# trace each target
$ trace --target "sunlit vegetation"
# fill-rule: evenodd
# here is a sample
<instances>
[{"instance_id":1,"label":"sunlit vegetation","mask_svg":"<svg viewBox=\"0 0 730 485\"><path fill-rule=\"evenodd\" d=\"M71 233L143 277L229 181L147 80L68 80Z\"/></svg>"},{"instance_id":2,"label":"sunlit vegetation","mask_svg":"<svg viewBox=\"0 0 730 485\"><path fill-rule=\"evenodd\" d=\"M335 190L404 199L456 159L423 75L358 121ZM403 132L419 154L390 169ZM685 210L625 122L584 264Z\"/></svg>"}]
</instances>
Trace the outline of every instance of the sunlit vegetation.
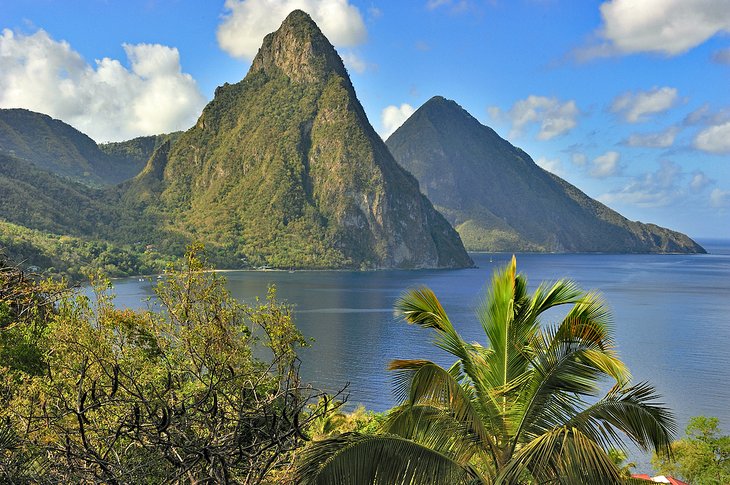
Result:
<instances>
[{"instance_id":1,"label":"sunlit vegetation","mask_svg":"<svg viewBox=\"0 0 730 485\"><path fill-rule=\"evenodd\" d=\"M0 271L0 482L22 483L278 483L288 477L293 451L304 443L311 423L319 422L338 405L299 380L297 350L307 342L294 326L290 308L278 302L273 289L265 300L253 306L238 304L226 291L222 277L207 271L194 248L180 265L170 269L156 289L156 305L149 311L120 310L113 307L109 285L104 279L95 280L95 300L63 290L59 284L34 280L7 262Z\"/></svg>"},{"instance_id":2,"label":"sunlit vegetation","mask_svg":"<svg viewBox=\"0 0 730 485\"><path fill-rule=\"evenodd\" d=\"M722 435L719 427L720 423L717 418L711 417L698 416L690 419L685 431L685 437L672 443L672 456L654 455L652 462L655 469L665 475L671 475L682 478L693 485L721 485L730 483L730 435Z\"/></svg>"}]
</instances>

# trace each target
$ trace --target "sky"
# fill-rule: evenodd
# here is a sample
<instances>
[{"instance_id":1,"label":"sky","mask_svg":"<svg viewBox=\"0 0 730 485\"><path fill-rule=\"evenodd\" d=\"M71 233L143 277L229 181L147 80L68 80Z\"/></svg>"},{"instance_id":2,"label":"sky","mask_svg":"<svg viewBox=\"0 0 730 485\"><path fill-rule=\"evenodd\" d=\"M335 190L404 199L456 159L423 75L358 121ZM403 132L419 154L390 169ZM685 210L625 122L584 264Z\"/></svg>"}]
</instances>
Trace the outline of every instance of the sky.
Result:
<instances>
[{"instance_id":1,"label":"sky","mask_svg":"<svg viewBox=\"0 0 730 485\"><path fill-rule=\"evenodd\" d=\"M218 86L242 80L265 34L275 30L291 9L307 10L335 46L345 62L359 98L374 127L385 139L417 108L436 94L454 100L481 122L531 155L538 165L553 172L630 219L656 223L698 238L730 238L730 0L88 0L0 0L0 108L27 108L59 118L102 143L190 128Z\"/></svg>"}]
</instances>

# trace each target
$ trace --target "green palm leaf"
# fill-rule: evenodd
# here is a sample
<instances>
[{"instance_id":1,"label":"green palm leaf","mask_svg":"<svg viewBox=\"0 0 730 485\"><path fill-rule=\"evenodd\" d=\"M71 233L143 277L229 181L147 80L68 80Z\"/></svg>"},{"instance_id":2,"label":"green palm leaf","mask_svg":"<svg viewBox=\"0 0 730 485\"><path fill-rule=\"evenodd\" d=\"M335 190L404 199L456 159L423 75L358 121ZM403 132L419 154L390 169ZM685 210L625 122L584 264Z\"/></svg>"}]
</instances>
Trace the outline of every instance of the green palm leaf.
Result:
<instances>
[{"instance_id":1,"label":"green palm leaf","mask_svg":"<svg viewBox=\"0 0 730 485\"><path fill-rule=\"evenodd\" d=\"M367 436L349 432L335 439L313 444L303 456L297 471L296 482L305 485L339 485L346 484L361 485L372 484L403 485L428 484L439 485L451 485L466 484L475 478L474 472L460 465L448 456L406 439L395 436Z\"/></svg>"}]
</instances>

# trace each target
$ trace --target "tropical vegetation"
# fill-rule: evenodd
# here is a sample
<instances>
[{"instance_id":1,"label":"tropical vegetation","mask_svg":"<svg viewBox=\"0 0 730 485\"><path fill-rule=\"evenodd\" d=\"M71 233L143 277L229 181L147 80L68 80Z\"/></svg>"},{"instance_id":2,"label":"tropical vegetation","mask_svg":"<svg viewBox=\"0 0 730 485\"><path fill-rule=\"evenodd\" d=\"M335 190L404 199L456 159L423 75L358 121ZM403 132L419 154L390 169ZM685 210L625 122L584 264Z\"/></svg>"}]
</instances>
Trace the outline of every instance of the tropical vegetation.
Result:
<instances>
[{"instance_id":1,"label":"tropical vegetation","mask_svg":"<svg viewBox=\"0 0 730 485\"><path fill-rule=\"evenodd\" d=\"M287 475L294 451L304 443L308 426L339 406L332 399L300 382L296 350L307 343L292 322L291 308L278 302L272 290L266 300L252 306L239 303L226 291L222 277L207 271L194 247L178 267L171 268L157 286L155 302L145 312L114 308L107 280L97 279L95 299L65 289L61 283L36 281L5 260L0 268L0 483L277 483Z\"/></svg>"},{"instance_id":2,"label":"tropical vegetation","mask_svg":"<svg viewBox=\"0 0 730 485\"><path fill-rule=\"evenodd\" d=\"M655 455L652 461L654 468L664 475L671 475L682 478L693 485L722 485L730 483L730 435L720 435L718 418L712 417L698 416L690 419L685 431L684 437L672 443L672 456Z\"/></svg>"},{"instance_id":3,"label":"tropical vegetation","mask_svg":"<svg viewBox=\"0 0 730 485\"><path fill-rule=\"evenodd\" d=\"M395 374L395 390L401 404L389 412L379 434L346 433L314 444L303 453L297 476L302 483L341 483L345 476L353 483L412 484L421 483L442 484L471 483L499 484L532 483L619 483L623 475L608 452L613 448L623 449L625 437L643 449L668 454L675 427L671 412L659 402L655 390L647 383L632 384L630 373L616 352L609 311L598 293L582 291L569 279L541 285L529 296L525 276L518 274L514 257L509 265L494 274L492 284L477 311L488 345L467 342L461 337L433 292L425 287L408 292L396 303L396 312L409 323L432 330L435 345L456 359L449 369L427 360L394 360L389 367ZM569 305L568 313L555 324L540 321L551 309Z\"/></svg>"}]
</instances>

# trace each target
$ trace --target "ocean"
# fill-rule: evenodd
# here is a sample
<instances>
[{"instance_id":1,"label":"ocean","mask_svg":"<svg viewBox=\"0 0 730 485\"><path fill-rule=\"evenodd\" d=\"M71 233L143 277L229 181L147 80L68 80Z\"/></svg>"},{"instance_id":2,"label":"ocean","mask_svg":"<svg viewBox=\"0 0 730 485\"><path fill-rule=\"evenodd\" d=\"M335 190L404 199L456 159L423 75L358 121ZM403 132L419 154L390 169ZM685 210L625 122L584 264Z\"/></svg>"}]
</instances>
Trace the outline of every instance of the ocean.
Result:
<instances>
[{"instance_id":1,"label":"ocean","mask_svg":"<svg viewBox=\"0 0 730 485\"><path fill-rule=\"evenodd\" d=\"M681 433L689 417L698 415L717 416L725 433L730 429L730 241L700 241L711 254L702 255L548 254L516 254L518 270L526 275L532 290L542 281L553 281L564 277L574 279L584 290L595 289L602 293L612 311L614 329L620 355L630 368L635 382L650 381L676 415ZM268 285L276 285L279 299L293 304L296 324L303 334L314 339L311 346L300 353L303 379L322 389L334 391L348 384L350 406L361 404L378 412L394 406L391 376L386 367L390 360L398 358L426 358L447 366L452 363L450 356L432 345L430 332L396 320L392 311L394 300L408 288L425 285L436 293L457 329L466 340L488 344L474 313L494 270L507 263L512 254L473 253L476 269L354 272L336 271L233 271L224 273L230 290L236 298L251 303L258 297L265 297ZM144 300L152 294L153 281L129 278L114 281L117 305L134 308L144 307ZM562 313L551 310L545 322L558 321Z\"/></svg>"}]
</instances>

